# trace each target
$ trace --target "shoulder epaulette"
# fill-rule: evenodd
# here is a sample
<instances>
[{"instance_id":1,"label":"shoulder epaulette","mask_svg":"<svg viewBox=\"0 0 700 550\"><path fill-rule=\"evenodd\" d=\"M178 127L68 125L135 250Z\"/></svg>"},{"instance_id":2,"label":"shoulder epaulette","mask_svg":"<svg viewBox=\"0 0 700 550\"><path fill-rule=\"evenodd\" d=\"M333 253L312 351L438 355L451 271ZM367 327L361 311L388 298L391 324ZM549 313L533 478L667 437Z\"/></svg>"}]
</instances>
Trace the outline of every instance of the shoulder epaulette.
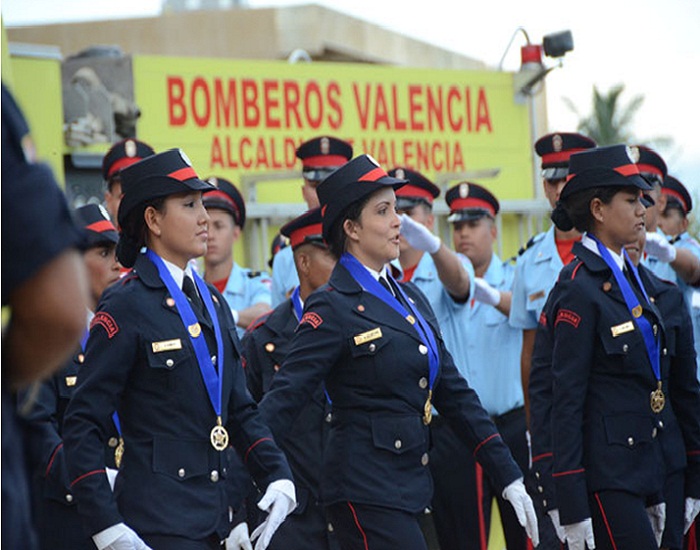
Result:
<instances>
[{"instance_id":1,"label":"shoulder epaulette","mask_svg":"<svg viewBox=\"0 0 700 550\"><path fill-rule=\"evenodd\" d=\"M518 251L516 255L516 259L529 249L532 245L539 241L544 235L544 233L539 233L532 236Z\"/></svg>"}]
</instances>

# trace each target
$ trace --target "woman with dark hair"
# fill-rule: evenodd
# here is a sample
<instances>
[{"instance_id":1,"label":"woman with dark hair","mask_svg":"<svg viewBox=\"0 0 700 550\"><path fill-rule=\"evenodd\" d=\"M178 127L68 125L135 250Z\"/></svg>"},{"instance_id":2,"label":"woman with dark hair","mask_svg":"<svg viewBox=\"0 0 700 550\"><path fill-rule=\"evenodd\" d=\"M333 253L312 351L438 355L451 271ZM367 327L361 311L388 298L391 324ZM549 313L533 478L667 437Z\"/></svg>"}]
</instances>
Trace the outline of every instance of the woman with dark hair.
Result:
<instances>
[{"instance_id":1,"label":"woman with dark hair","mask_svg":"<svg viewBox=\"0 0 700 550\"><path fill-rule=\"evenodd\" d=\"M561 230L575 228L585 235L574 247L575 259L563 269L543 311L537 335L530 384L533 467L559 535L574 550L588 548L649 550L658 548L666 525L677 534L680 509L677 486L668 494L667 476L685 471L686 513L693 515L699 493L700 393L694 374L694 355L690 333L684 330L682 343L676 329L677 319L663 318L656 304L662 299L658 283L629 259L625 247L642 241L645 234L645 200L642 193L652 188L641 176L628 148L622 145L576 153L570 158L570 178L551 217ZM673 516L666 520L666 510L673 510Z\"/></svg>"},{"instance_id":2,"label":"woman with dark hair","mask_svg":"<svg viewBox=\"0 0 700 550\"><path fill-rule=\"evenodd\" d=\"M257 549L265 548L275 530L296 502L288 464L262 423L247 391L240 360L240 346L230 311L218 290L204 283L189 265L189 261L206 253L208 218L201 195L214 187L199 179L182 151L171 150L147 158L121 171L124 195L119 210L120 238L117 253L122 265L135 268L104 295L93 320L77 388L67 409L64 434L67 463L78 509L98 549L201 550L219 548L231 531L229 512L238 505L227 486L233 472L228 472L227 450L231 442L264 494L259 506L270 513L260 529ZM102 442L116 409L125 446L113 496L104 473ZM238 548L241 538L237 535L227 542L227 549Z\"/></svg>"},{"instance_id":3,"label":"woman with dark hair","mask_svg":"<svg viewBox=\"0 0 700 550\"><path fill-rule=\"evenodd\" d=\"M430 428L433 406L469 444L478 460L516 510L517 516L536 546L538 542L537 520L519 469L474 392L458 372L442 340L434 314L423 294L412 283L398 284L387 271L386 264L398 257L400 225L394 190L407 182L389 176L371 157L362 154L334 172L317 187L323 214L323 236L338 261L328 284L309 296L289 351L259 409L275 435L282 438L322 380L333 407L330 435L324 456L321 490L331 525L342 549L381 549L424 550L426 546L417 518L430 503L433 485L429 468Z\"/></svg>"}]
</instances>

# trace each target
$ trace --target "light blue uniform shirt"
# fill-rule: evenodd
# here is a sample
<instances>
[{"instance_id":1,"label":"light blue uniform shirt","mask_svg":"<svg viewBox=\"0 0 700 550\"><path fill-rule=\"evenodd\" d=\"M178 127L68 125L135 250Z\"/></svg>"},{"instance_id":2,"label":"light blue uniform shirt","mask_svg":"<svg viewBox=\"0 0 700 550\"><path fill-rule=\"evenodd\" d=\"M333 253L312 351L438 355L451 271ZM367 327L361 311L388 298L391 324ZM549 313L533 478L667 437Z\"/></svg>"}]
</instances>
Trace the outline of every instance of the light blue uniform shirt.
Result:
<instances>
[{"instance_id":1,"label":"light blue uniform shirt","mask_svg":"<svg viewBox=\"0 0 700 550\"><path fill-rule=\"evenodd\" d=\"M463 375L478 395L486 411L493 416L498 416L524 405L520 368L520 358L522 343L522 331L511 326L508 321L508 317L500 312L494 307L475 301L470 301L467 313L468 322L462 336L468 358L466 371ZM508 291L512 289L516 266L510 263L504 264L495 253L483 278L494 288L500 291Z\"/></svg>"},{"instance_id":2,"label":"light blue uniform shirt","mask_svg":"<svg viewBox=\"0 0 700 550\"><path fill-rule=\"evenodd\" d=\"M273 308L286 300L291 293L299 284L298 276L294 262L292 247L288 246L276 253L273 260L272 275L272 290L271 292Z\"/></svg>"},{"instance_id":3,"label":"light blue uniform shirt","mask_svg":"<svg viewBox=\"0 0 700 550\"><path fill-rule=\"evenodd\" d=\"M260 303L271 304L270 277L266 272L254 272L250 269L241 267L234 262L225 288L222 294L231 309L239 311L250 307L255 304ZM246 329L236 326L239 338L243 337Z\"/></svg>"},{"instance_id":4,"label":"light blue uniform shirt","mask_svg":"<svg viewBox=\"0 0 700 550\"><path fill-rule=\"evenodd\" d=\"M555 240L554 225L547 232L541 233L534 237L533 244L517 258L512 293L512 301L509 319L510 325L514 328L522 330L533 330L537 328L540 314L546 302L549 293L558 279L559 274L564 265L559 255Z\"/></svg>"},{"instance_id":5,"label":"light blue uniform shirt","mask_svg":"<svg viewBox=\"0 0 700 550\"><path fill-rule=\"evenodd\" d=\"M453 357L456 366L463 376L467 369L467 350L465 339L466 326L469 301L473 294L473 288L474 272L472 264L466 256L457 253L458 258L462 261L471 281L468 299L463 303L456 302L446 290L439 278L436 266L430 254L424 253L414 272L411 280L426 296L436 316L446 347Z\"/></svg>"},{"instance_id":6,"label":"light blue uniform shirt","mask_svg":"<svg viewBox=\"0 0 700 550\"><path fill-rule=\"evenodd\" d=\"M694 287L689 285L678 276L669 263L662 262L652 256L648 256L641 261L646 266L658 277L671 282L675 282L683 293L688 307L693 326L694 340L696 354L697 374L699 380L700 378L700 288ZM676 248L690 250L696 257L700 258L700 244L686 232L681 234L674 244ZM667 237L659 228L657 232Z\"/></svg>"}]
</instances>

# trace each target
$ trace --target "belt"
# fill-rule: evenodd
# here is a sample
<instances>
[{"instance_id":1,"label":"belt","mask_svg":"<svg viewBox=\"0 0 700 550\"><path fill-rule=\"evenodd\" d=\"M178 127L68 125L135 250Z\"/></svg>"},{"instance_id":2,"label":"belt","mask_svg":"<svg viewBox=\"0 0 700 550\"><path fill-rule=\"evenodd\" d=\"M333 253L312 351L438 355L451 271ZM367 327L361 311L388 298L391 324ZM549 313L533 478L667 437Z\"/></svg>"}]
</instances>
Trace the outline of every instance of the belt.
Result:
<instances>
[{"instance_id":1,"label":"belt","mask_svg":"<svg viewBox=\"0 0 700 550\"><path fill-rule=\"evenodd\" d=\"M491 418L494 423L499 424L505 423L519 418L525 415L525 409L524 405L519 407L518 407L499 415L492 416Z\"/></svg>"}]
</instances>

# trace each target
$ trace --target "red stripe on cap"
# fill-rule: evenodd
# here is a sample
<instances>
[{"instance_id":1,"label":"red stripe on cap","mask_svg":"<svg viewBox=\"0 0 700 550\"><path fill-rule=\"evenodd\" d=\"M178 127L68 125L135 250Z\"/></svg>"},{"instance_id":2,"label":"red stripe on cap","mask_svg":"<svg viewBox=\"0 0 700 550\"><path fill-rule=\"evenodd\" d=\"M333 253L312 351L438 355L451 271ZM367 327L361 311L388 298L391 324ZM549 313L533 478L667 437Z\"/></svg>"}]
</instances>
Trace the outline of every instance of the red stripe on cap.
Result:
<instances>
[{"instance_id":1,"label":"red stripe on cap","mask_svg":"<svg viewBox=\"0 0 700 550\"><path fill-rule=\"evenodd\" d=\"M346 163L348 159L341 155L321 155L304 158L301 165L305 168L313 168L333 166L339 167Z\"/></svg>"},{"instance_id":2,"label":"red stripe on cap","mask_svg":"<svg viewBox=\"0 0 700 550\"><path fill-rule=\"evenodd\" d=\"M384 177L388 177L388 174L380 167L378 167L366 173L361 177L360 177L358 181L369 181L374 182Z\"/></svg>"},{"instance_id":3,"label":"red stripe on cap","mask_svg":"<svg viewBox=\"0 0 700 550\"><path fill-rule=\"evenodd\" d=\"M432 204L434 199L432 193L425 189L420 187L409 184L407 184L399 188L396 192L396 196L409 197L414 197L424 199Z\"/></svg>"},{"instance_id":4,"label":"red stripe on cap","mask_svg":"<svg viewBox=\"0 0 700 550\"><path fill-rule=\"evenodd\" d=\"M685 212L688 212L688 207L682 195L674 190L667 188L662 188L662 193L670 196L673 197L680 202Z\"/></svg>"},{"instance_id":5,"label":"red stripe on cap","mask_svg":"<svg viewBox=\"0 0 700 550\"><path fill-rule=\"evenodd\" d=\"M110 167L106 176L110 177L116 172L141 160L142 160L142 157L124 157L115 161Z\"/></svg>"},{"instance_id":6,"label":"red stripe on cap","mask_svg":"<svg viewBox=\"0 0 700 550\"><path fill-rule=\"evenodd\" d=\"M468 198L461 198L455 199L450 205L451 212L468 209L483 209L488 211L492 216L496 215L494 206L485 200L467 197Z\"/></svg>"},{"instance_id":7,"label":"red stripe on cap","mask_svg":"<svg viewBox=\"0 0 700 550\"><path fill-rule=\"evenodd\" d=\"M576 148L558 152L543 154L542 157L542 162L543 166L549 164L556 163L567 162L572 154L578 152L587 150L583 148Z\"/></svg>"},{"instance_id":8,"label":"red stripe on cap","mask_svg":"<svg viewBox=\"0 0 700 550\"><path fill-rule=\"evenodd\" d=\"M185 180L197 178L197 175L195 171L192 167L186 167L175 171L168 174L168 177L175 179L179 181L185 181Z\"/></svg>"},{"instance_id":9,"label":"red stripe on cap","mask_svg":"<svg viewBox=\"0 0 700 550\"><path fill-rule=\"evenodd\" d=\"M240 210L238 206L234 200L227 194L220 190L215 190L206 193L204 201L205 201L205 206L207 206L207 201L213 198L216 199L220 199L224 201L232 207L235 213L235 221L238 225L240 223L241 215ZM209 206L211 208L215 206Z\"/></svg>"},{"instance_id":10,"label":"red stripe on cap","mask_svg":"<svg viewBox=\"0 0 700 550\"><path fill-rule=\"evenodd\" d=\"M102 221L95 222L87 226L86 225L86 229L97 233L102 233L108 231L116 231L116 229L112 222L108 220L100 220Z\"/></svg>"},{"instance_id":11,"label":"red stripe on cap","mask_svg":"<svg viewBox=\"0 0 700 550\"><path fill-rule=\"evenodd\" d=\"M650 173L655 174L663 178L663 172L656 166L649 164L637 164L638 171L641 172Z\"/></svg>"},{"instance_id":12,"label":"red stripe on cap","mask_svg":"<svg viewBox=\"0 0 700 550\"><path fill-rule=\"evenodd\" d=\"M626 164L628 165L623 165L613 168L614 171L620 174L625 177L633 175L640 175L640 171L638 165L634 164ZM567 182L578 174L568 174L566 180Z\"/></svg>"},{"instance_id":13,"label":"red stripe on cap","mask_svg":"<svg viewBox=\"0 0 700 550\"><path fill-rule=\"evenodd\" d=\"M294 231L290 234L290 243L293 249L298 245L303 244L306 237L313 236L320 236L322 233L322 224L319 223L306 226L298 229Z\"/></svg>"}]
</instances>

